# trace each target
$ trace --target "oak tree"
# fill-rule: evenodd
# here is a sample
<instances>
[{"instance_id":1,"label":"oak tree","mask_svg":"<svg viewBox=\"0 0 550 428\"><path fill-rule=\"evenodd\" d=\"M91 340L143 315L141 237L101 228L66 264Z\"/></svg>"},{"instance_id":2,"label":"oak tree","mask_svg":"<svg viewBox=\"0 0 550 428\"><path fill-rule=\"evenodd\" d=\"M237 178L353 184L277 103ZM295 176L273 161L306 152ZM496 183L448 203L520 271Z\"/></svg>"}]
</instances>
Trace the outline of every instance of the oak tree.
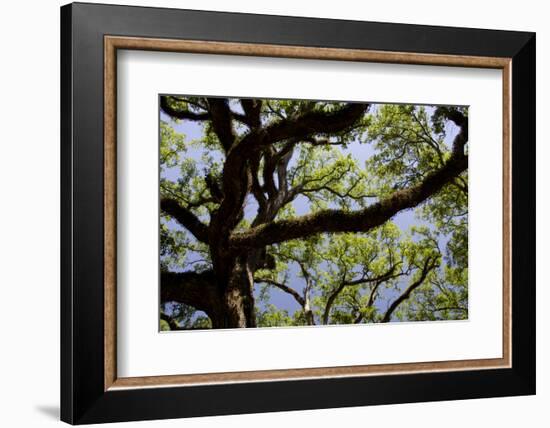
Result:
<instances>
[{"instance_id":1,"label":"oak tree","mask_svg":"<svg viewBox=\"0 0 550 428\"><path fill-rule=\"evenodd\" d=\"M336 102L160 96L161 229L160 234L161 266L161 324L164 329L241 327L384 322L395 320L463 319L467 317L468 121L466 108ZM287 294L297 308L293 313L270 302L274 292ZM417 223L406 230L391 219L414 208ZM190 139L183 131L186 126L199 136ZM356 157L359 150L369 156Z\"/></svg>"}]
</instances>

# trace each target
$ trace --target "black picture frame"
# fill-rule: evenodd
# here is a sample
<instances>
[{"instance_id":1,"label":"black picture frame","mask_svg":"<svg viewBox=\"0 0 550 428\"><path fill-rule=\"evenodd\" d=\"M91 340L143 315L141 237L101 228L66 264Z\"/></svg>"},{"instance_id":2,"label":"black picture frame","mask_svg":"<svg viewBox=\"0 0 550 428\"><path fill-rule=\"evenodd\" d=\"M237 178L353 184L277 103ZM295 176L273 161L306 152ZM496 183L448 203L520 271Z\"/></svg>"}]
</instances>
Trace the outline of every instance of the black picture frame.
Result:
<instances>
[{"instance_id":1,"label":"black picture frame","mask_svg":"<svg viewBox=\"0 0 550 428\"><path fill-rule=\"evenodd\" d=\"M244 14L75 3L61 7L61 420L73 424L78 424L339 407L535 394L535 37L534 33ZM506 369L441 372L373 376L118 390L104 391L104 248L103 117L104 35L358 49L435 54L502 57L512 58L512 367Z\"/></svg>"}]
</instances>

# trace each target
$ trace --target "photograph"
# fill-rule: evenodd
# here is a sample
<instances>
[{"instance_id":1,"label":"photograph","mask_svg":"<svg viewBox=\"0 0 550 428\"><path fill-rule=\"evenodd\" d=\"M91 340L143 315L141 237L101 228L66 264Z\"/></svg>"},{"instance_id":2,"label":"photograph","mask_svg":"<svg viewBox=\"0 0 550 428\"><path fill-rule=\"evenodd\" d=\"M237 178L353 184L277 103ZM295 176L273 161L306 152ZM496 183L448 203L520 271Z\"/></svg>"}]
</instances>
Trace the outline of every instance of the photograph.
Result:
<instances>
[{"instance_id":1,"label":"photograph","mask_svg":"<svg viewBox=\"0 0 550 428\"><path fill-rule=\"evenodd\" d=\"M468 319L468 106L463 106L287 99L271 99L165 94L159 95L159 259L160 290L159 329L165 331L181 330L348 325L425 321L455 321Z\"/></svg>"},{"instance_id":2,"label":"photograph","mask_svg":"<svg viewBox=\"0 0 550 428\"><path fill-rule=\"evenodd\" d=\"M547 396L538 388L550 371L540 370L541 322L539 287L537 247L547 243L542 211L537 176L549 145L537 144L537 96L540 92L540 44L546 36L543 18L522 3L498 12L478 2L449 11L407 2L320 6L313 11L297 2L265 6L194 4L108 4L91 2L52 8L40 3L9 23L31 22L40 35L7 26L19 39L5 46L18 54L9 64L7 108L12 113L6 147L14 149L6 178L7 228L14 275L4 281L15 294L4 299L12 309L6 331L24 351L5 354L16 359L52 345L51 356L27 367L9 362L8 390L21 392L21 405L10 406L7 426L41 426L57 424L140 423L181 425L180 418L206 425L262 426L301 425L331 426L359 420L427 428L426 413L434 425L470 426L489 414L503 427L521 426L527 414L540 419ZM21 331L36 331L36 316L47 306L55 313L34 340L21 340ZM34 275L30 312L21 312L22 272ZM29 100L51 100L54 105L29 119ZM42 231L47 234L29 270L29 246ZM57 293L46 287L48 269L59 289ZM38 129L38 136L21 140L22 130ZM55 227L41 214L50 203ZM20 374L40 381L29 389ZM50 62L31 78L24 72ZM20 156L28 145L33 156Z\"/></svg>"}]
</instances>

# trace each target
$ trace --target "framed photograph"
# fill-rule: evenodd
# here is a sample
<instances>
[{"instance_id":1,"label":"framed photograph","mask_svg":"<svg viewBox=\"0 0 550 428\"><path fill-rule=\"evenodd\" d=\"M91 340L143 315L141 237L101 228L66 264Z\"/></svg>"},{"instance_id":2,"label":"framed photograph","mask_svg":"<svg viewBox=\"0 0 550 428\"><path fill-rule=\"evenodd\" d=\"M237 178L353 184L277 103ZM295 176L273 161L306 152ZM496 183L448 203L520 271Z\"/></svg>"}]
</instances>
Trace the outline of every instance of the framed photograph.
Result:
<instances>
[{"instance_id":1,"label":"framed photograph","mask_svg":"<svg viewBox=\"0 0 550 428\"><path fill-rule=\"evenodd\" d=\"M76 3L61 7L62 250L61 317L61 419L75 424L535 394L535 37L532 33Z\"/></svg>"}]
</instances>

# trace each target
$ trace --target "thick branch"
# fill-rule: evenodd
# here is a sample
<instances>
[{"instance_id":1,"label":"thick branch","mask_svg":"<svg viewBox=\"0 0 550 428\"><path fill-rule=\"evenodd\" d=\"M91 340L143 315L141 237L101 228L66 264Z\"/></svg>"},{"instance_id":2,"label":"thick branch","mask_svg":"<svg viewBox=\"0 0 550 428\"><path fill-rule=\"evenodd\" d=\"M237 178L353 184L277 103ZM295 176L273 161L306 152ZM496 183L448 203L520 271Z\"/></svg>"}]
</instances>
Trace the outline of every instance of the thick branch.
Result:
<instances>
[{"instance_id":1,"label":"thick branch","mask_svg":"<svg viewBox=\"0 0 550 428\"><path fill-rule=\"evenodd\" d=\"M267 223L233 235L230 240L230 245L234 247L247 248L254 248L295 239L304 238L318 233L357 232L366 232L386 222L399 212L403 210L413 208L441 190L446 184L451 182L463 172L468 167L468 158L463 151L468 139L468 126L467 119L460 113L453 110L448 118L461 126L460 131L454 139L451 156L445 164L438 170L426 175L422 182L408 188L397 191L388 197L362 210L349 212L341 210L325 210L312 214L296 218ZM442 110L441 114L448 113Z\"/></svg>"},{"instance_id":2,"label":"thick branch","mask_svg":"<svg viewBox=\"0 0 550 428\"><path fill-rule=\"evenodd\" d=\"M264 210L267 202L267 199L264 193L263 185L261 185L258 177L260 164L260 153L255 153L250 160L250 166L252 179L251 190L259 206L261 212Z\"/></svg>"},{"instance_id":3,"label":"thick branch","mask_svg":"<svg viewBox=\"0 0 550 428\"><path fill-rule=\"evenodd\" d=\"M275 183L273 174L276 166L274 156L276 153L275 149L270 146L265 149L264 154L264 161L263 178L265 190L266 190L271 199L277 194L277 189Z\"/></svg>"},{"instance_id":4,"label":"thick branch","mask_svg":"<svg viewBox=\"0 0 550 428\"><path fill-rule=\"evenodd\" d=\"M204 121L210 119L210 115L208 112L204 112L198 113L187 110L179 110L175 108L170 104L169 100L170 96L160 96L160 106L162 110L169 116L176 119L184 119L194 121Z\"/></svg>"},{"instance_id":5,"label":"thick branch","mask_svg":"<svg viewBox=\"0 0 550 428\"><path fill-rule=\"evenodd\" d=\"M160 201L161 210L173 218L191 233L198 240L205 243L208 242L208 227L203 223L189 210L180 205L176 200L164 197Z\"/></svg>"},{"instance_id":6,"label":"thick branch","mask_svg":"<svg viewBox=\"0 0 550 428\"><path fill-rule=\"evenodd\" d=\"M201 310L210 315L218 311L219 299L214 274L210 271L202 273L190 272L161 272L161 295L160 297L161 303L172 302L176 302L194 307L196 309Z\"/></svg>"},{"instance_id":7,"label":"thick branch","mask_svg":"<svg viewBox=\"0 0 550 428\"><path fill-rule=\"evenodd\" d=\"M342 108L330 113L315 111L307 112L296 118L287 119L281 120L267 127L265 131L265 142L272 143L289 139L304 139L317 134L324 134L335 133L347 130L351 127L363 116L370 106L369 104L357 103L350 103Z\"/></svg>"},{"instance_id":8,"label":"thick branch","mask_svg":"<svg viewBox=\"0 0 550 428\"><path fill-rule=\"evenodd\" d=\"M228 104L227 99L219 98L208 98L209 109L212 122L213 129L225 150L228 151L232 146L235 141L235 135L232 123L233 116Z\"/></svg>"},{"instance_id":9,"label":"thick branch","mask_svg":"<svg viewBox=\"0 0 550 428\"><path fill-rule=\"evenodd\" d=\"M245 113L242 120L245 123L251 128L255 128L259 127L261 123L260 119L260 115L262 104L262 100L252 99L241 99L240 102L243 109Z\"/></svg>"},{"instance_id":10,"label":"thick branch","mask_svg":"<svg viewBox=\"0 0 550 428\"><path fill-rule=\"evenodd\" d=\"M362 210L348 212L341 210L326 210L296 218L269 223L255 227L247 231L233 234L229 244L234 247L249 248L259 247L289 240L303 238L319 233L354 232L366 232L384 223L400 211L415 207L437 192L454 178L467 168L468 161L466 156L457 150L442 168L426 176L422 182L409 188L397 191L388 197Z\"/></svg>"}]
</instances>

